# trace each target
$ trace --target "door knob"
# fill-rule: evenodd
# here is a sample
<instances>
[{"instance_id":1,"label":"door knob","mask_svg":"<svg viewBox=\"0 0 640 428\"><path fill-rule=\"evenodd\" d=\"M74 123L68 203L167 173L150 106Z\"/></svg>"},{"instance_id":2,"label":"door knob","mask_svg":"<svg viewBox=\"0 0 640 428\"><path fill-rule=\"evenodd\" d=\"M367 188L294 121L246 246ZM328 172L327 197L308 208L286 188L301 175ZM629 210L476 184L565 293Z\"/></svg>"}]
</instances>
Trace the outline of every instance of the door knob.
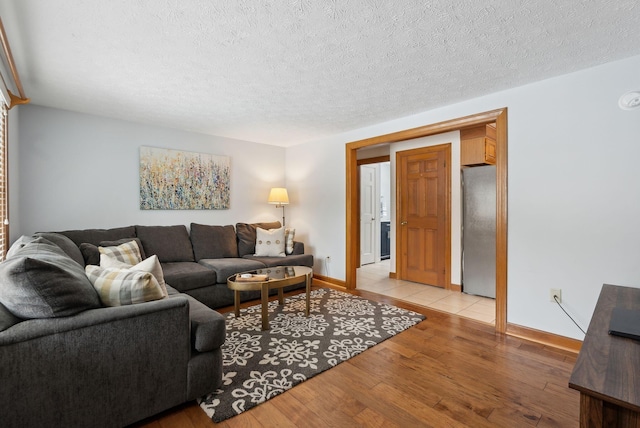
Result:
<instances>
[{"instance_id":1,"label":"door knob","mask_svg":"<svg viewBox=\"0 0 640 428\"><path fill-rule=\"evenodd\" d=\"M401 225L406 225L409 223L407 221L403 221L402 220Z\"/></svg>"}]
</instances>

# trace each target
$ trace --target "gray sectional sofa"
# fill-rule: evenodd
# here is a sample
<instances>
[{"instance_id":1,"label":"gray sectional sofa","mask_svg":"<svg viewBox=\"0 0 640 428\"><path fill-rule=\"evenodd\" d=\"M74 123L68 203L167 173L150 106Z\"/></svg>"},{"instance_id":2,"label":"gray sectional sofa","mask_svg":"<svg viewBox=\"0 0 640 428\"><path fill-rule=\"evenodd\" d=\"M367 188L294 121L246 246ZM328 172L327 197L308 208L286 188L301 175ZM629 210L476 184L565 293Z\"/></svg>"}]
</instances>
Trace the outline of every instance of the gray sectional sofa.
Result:
<instances>
[{"instance_id":1,"label":"gray sectional sofa","mask_svg":"<svg viewBox=\"0 0 640 428\"><path fill-rule=\"evenodd\" d=\"M60 232L39 233L14 248L5 262L0 263L0 288L4 281L21 281L26 284L41 283L27 299L30 305L27 311L16 314L15 308L1 303L14 301L16 296L5 290L0 292L0 387L0 427L62 426L67 427L118 427L130 424L213 391L220 385L222 377L222 345L225 339L225 318L212 308L232 305L233 294L226 286L226 278L233 273L276 265L313 265L313 256L303 254L304 246L297 242L293 254L283 257L252 257L256 225L240 223L235 227L191 224L191 235L184 226L133 226L111 229L72 230ZM98 247L116 244L137 239L143 258L156 254L161 262L169 296L163 299L125 306L104 307L91 285L83 279L84 265L99 262ZM279 223L261 224L265 228L279 227Z\"/></svg>"},{"instance_id":2,"label":"gray sectional sofa","mask_svg":"<svg viewBox=\"0 0 640 428\"><path fill-rule=\"evenodd\" d=\"M98 245L109 245L129 239L138 239L145 256L156 254L161 262L166 282L179 291L188 294L211 308L218 308L233 305L233 293L226 285L227 278L235 273L275 266L304 266L313 267L313 255L304 254L304 243L295 241L292 253L283 257L255 257L256 228L273 229L281 227L280 221L268 223L240 223L222 226L191 223L189 232L185 225L161 226L132 226L108 229L69 230L58 232L72 240L82 252L84 264L99 264ZM245 292L241 297L244 301L259 298L259 292ZM304 282L289 289L304 287Z\"/></svg>"}]
</instances>

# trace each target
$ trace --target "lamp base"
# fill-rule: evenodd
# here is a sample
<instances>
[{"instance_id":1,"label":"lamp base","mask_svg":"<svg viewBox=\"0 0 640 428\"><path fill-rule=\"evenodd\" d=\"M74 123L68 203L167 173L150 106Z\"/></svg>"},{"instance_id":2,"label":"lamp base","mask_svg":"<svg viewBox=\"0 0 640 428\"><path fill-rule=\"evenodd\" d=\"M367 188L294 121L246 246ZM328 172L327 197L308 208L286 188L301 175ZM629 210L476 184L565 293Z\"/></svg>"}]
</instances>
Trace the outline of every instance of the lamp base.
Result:
<instances>
[{"instance_id":1,"label":"lamp base","mask_svg":"<svg viewBox=\"0 0 640 428\"><path fill-rule=\"evenodd\" d=\"M279 204L275 206L277 207L275 208L282 208L283 213L282 214L282 227L286 226L285 225L285 205L283 204Z\"/></svg>"}]
</instances>

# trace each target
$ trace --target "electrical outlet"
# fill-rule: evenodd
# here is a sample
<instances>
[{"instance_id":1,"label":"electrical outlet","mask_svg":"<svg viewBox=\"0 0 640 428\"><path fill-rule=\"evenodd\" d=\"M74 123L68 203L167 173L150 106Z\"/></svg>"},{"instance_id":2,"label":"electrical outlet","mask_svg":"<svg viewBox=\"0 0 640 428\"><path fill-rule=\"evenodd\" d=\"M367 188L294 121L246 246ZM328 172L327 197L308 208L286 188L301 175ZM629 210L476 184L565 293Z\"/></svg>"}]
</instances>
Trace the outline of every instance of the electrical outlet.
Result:
<instances>
[{"instance_id":1,"label":"electrical outlet","mask_svg":"<svg viewBox=\"0 0 640 428\"><path fill-rule=\"evenodd\" d=\"M557 298L558 303L562 303L562 290L560 289L550 289L549 292L549 301L555 303L556 301L553 296L557 296L558 300Z\"/></svg>"}]
</instances>

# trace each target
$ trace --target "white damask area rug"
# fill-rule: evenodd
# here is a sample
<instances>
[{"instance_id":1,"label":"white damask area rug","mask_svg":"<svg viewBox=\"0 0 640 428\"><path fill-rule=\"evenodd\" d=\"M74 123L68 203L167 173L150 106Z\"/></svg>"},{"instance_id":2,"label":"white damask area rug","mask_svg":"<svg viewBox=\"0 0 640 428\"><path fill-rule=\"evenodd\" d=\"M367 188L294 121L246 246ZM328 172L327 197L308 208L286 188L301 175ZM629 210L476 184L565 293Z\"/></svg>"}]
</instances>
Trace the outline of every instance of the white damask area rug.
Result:
<instances>
[{"instance_id":1,"label":"white damask area rug","mask_svg":"<svg viewBox=\"0 0 640 428\"><path fill-rule=\"evenodd\" d=\"M285 304L281 306L275 301L269 303L270 330L261 332L261 305L256 305L243 310L237 319L232 312L226 315L227 335L223 350L223 384L220 389L198 400L201 407L214 422L219 422L241 413L346 360L414 325L425 319L423 315L386 304L376 302L331 289L319 289L311 292L311 309L309 318L305 316L305 293L285 299Z\"/></svg>"}]
</instances>

